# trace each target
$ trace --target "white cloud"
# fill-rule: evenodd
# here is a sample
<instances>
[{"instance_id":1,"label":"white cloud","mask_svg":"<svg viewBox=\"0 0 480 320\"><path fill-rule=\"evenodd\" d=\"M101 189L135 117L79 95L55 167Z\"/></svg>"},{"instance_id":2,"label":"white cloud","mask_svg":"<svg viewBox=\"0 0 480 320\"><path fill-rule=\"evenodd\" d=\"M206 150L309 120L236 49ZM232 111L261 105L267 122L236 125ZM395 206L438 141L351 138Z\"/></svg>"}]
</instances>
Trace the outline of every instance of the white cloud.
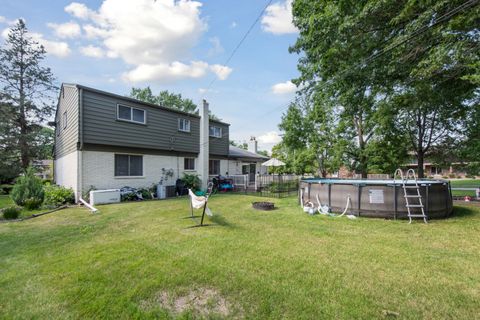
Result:
<instances>
[{"instance_id":1,"label":"white cloud","mask_svg":"<svg viewBox=\"0 0 480 320\"><path fill-rule=\"evenodd\" d=\"M3 16L0 16L0 23L3 24L11 25L15 24L18 20L10 20Z\"/></svg>"},{"instance_id":2,"label":"white cloud","mask_svg":"<svg viewBox=\"0 0 480 320\"><path fill-rule=\"evenodd\" d=\"M84 20L93 19L97 17L96 12L88 8L85 4L76 2L73 2L64 8L65 12L66 12L77 18Z\"/></svg>"},{"instance_id":3,"label":"white cloud","mask_svg":"<svg viewBox=\"0 0 480 320\"><path fill-rule=\"evenodd\" d=\"M257 139L259 142L259 148L261 149L265 149L269 151L271 151L272 147L282 141L282 139L278 132L274 131L271 131L257 137Z\"/></svg>"},{"instance_id":4,"label":"white cloud","mask_svg":"<svg viewBox=\"0 0 480 320\"><path fill-rule=\"evenodd\" d=\"M53 30L56 36L60 38L74 38L80 36L81 32L81 28L80 27L77 23L72 22L68 22L66 23L59 24L53 23L47 23L47 26Z\"/></svg>"},{"instance_id":5,"label":"white cloud","mask_svg":"<svg viewBox=\"0 0 480 320\"><path fill-rule=\"evenodd\" d=\"M71 51L69 47L68 43L60 41L55 41L44 39L42 34L36 33L30 33L31 37L42 45L43 45L47 54L48 55L52 55L60 58L64 58L70 55Z\"/></svg>"},{"instance_id":6,"label":"white cloud","mask_svg":"<svg viewBox=\"0 0 480 320\"><path fill-rule=\"evenodd\" d=\"M167 83L171 81L188 78L199 78L204 76L208 69L208 65L206 62L198 61L193 61L189 64L186 64L176 61L169 64L165 63L153 64L142 64L133 69L123 74L123 78L125 81L132 82L156 81L162 83Z\"/></svg>"},{"instance_id":7,"label":"white cloud","mask_svg":"<svg viewBox=\"0 0 480 320\"><path fill-rule=\"evenodd\" d=\"M87 38L89 39L104 38L108 36L108 30L102 29L94 26L90 24L87 24L82 27L84 31Z\"/></svg>"},{"instance_id":8,"label":"white cloud","mask_svg":"<svg viewBox=\"0 0 480 320\"><path fill-rule=\"evenodd\" d=\"M217 55L222 53L224 52L224 48L222 46L218 37L211 37L213 38L209 38L209 42L212 44L212 48L208 51L208 55L211 56Z\"/></svg>"},{"instance_id":9,"label":"white cloud","mask_svg":"<svg viewBox=\"0 0 480 320\"><path fill-rule=\"evenodd\" d=\"M272 86L271 89L274 94L287 94L295 92L297 90L297 86L293 83L290 81L285 81L287 82L279 83L278 83Z\"/></svg>"},{"instance_id":10,"label":"white cloud","mask_svg":"<svg viewBox=\"0 0 480 320\"><path fill-rule=\"evenodd\" d=\"M96 58L103 58L105 55L105 53L102 48L91 45L87 45L89 46L81 47L80 49L81 53L86 56Z\"/></svg>"},{"instance_id":11,"label":"white cloud","mask_svg":"<svg viewBox=\"0 0 480 320\"><path fill-rule=\"evenodd\" d=\"M71 49L69 47L68 43L60 41L54 41L45 39L42 34L33 32L28 33L32 39L37 42L44 47L47 55L51 55L56 56L62 58L67 57L71 53ZM9 31L10 33L10 28L7 28L2 31L1 36L6 39L8 36Z\"/></svg>"},{"instance_id":12,"label":"white cloud","mask_svg":"<svg viewBox=\"0 0 480 320\"><path fill-rule=\"evenodd\" d=\"M88 21L83 27L86 37L90 39L101 39L104 53L109 57L119 57L133 68L123 75L123 79L130 82L147 81L157 81L166 83L174 80L203 77L207 72L214 72L220 79L224 79L231 73L231 68L220 68L216 65L209 66L206 62L199 61L183 62L190 58L192 48L196 45L207 28L207 24L200 16L200 9L202 5L199 1L177 0L105 0L97 11L88 8L85 4L74 2L65 7L65 11L80 19ZM216 46L217 51L222 46Z\"/></svg>"},{"instance_id":13,"label":"white cloud","mask_svg":"<svg viewBox=\"0 0 480 320\"><path fill-rule=\"evenodd\" d=\"M272 33L278 35L284 34L297 33L298 29L293 25L292 20L292 0L285 0L282 2L275 3L267 7L265 14L262 18L261 24L264 31Z\"/></svg>"},{"instance_id":14,"label":"white cloud","mask_svg":"<svg viewBox=\"0 0 480 320\"><path fill-rule=\"evenodd\" d=\"M226 80L230 74L233 70L233 69L227 66L216 64L210 66L210 70L216 74L219 80Z\"/></svg>"}]
</instances>

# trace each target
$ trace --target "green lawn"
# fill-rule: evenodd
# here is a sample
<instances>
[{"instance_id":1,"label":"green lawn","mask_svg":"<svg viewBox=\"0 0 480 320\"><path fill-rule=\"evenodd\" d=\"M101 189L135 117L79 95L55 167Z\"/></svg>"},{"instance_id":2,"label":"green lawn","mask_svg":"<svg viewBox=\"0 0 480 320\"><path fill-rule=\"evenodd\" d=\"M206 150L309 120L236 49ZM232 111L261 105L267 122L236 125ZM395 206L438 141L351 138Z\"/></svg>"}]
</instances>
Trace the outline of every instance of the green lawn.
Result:
<instances>
[{"instance_id":1,"label":"green lawn","mask_svg":"<svg viewBox=\"0 0 480 320\"><path fill-rule=\"evenodd\" d=\"M450 181L452 189L453 188L480 188L480 180L478 179L463 179L459 180L452 180ZM476 195L475 191L461 190L452 190L452 195L455 196L470 196L474 197Z\"/></svg>"},{"instance_id":2,"label":"green lawn","mask_svg":"<svg viewBox=\"0 0 480 320\"><path fill-rule=\"evenodd\" d=\"M0 195L0 209L10 206L14 204L9 195Z\"/></svg>"},{"instance_id":3,"label":"green lawn","mask_svg":"<svg viewBox=\"0 0 480 320\"><path fill-rule=\"evenodd\" d=\"M0 195L0 210L6 207L12 206L15 205L9 195ZM43 209L30 210L22 209L20 216L21 218L25 218L34 214L39 214L37 213L45 212L50 210L52 209L47 209L43 208ZM1 212L0 215L1 217Z\"/></svg>"},{"instance_id":4,"label":"green lawn","mask_svg":"<svg viewBox=\"0 0 480 320\"><path fill-rule=\"evenodd\" d=\"M189 213L188 199L180 199L99 206L101 213L93 215L83 208L71 208L22 222L0 224L0 319L92 319L195 318L201 316L213 318L290 319L319 319L323 318L352 319L390 318L405 319L475 319L480 313L480 208L472 206L455 207L456 217L424 224L361 218L356 220L303 214L293 198L271 200L280 208L269 213L251 210L251 202L266 199L237 195L215 195L211 200L211 207L215 214L215 226L203 228L186 228L193 224L192 219L181 219Z\"/></svg>"}]
</instances>

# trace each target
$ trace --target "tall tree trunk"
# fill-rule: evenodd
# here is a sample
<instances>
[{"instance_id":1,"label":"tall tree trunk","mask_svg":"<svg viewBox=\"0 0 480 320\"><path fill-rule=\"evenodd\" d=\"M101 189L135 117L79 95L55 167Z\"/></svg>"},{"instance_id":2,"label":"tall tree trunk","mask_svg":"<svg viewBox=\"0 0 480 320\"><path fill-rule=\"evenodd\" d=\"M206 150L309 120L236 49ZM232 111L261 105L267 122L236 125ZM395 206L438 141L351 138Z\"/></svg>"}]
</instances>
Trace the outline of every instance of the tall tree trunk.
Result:
<instances>
[{"instance_id":1,"label":"tall tree trunk","mask_svg":"<svg viewBox=\"0 0 480 320\"><path fill-rule=\"evenodd\" d=\"M357 119L359 120L355 119L354 120L355 125L356 123L357 129L359 148L359 155L358 159L360 168L360 173L362 178L365 179L368 177L367 166L367 159L364 152L365 148L364 131L362 118Z\"/></svg>"},{"instance_id":2,"label":"tall tree trunk","mask_svg":"<svg viewBox=\"0 0 480 320\"><path fill-rule=\"evenodd\" d=\"M420 178L420 179L425 177L424 168L424 153L422 149L422 151L418 150L417 153L417 162L418 166L417 168L418 170L417 175L418 173L418 178Z\"/></svg>"},{"instance_id":3,"label":"tall tree trunk","mask_svg":"<svg viewBox=\"0 0 480 320\"><path fill-rule=\"evenodd\" d=\"M20 113L19 114L19 124L20 130L19 143L21 158L22 168L26 170L30 163L29 152L29 148L27 138L28 131L27 124L25 105L25 97L23 77L24 71L22 66L21 71L22 76L20 80L19 97L20 97L19 102Z\"/></svg>"}]
</instances>

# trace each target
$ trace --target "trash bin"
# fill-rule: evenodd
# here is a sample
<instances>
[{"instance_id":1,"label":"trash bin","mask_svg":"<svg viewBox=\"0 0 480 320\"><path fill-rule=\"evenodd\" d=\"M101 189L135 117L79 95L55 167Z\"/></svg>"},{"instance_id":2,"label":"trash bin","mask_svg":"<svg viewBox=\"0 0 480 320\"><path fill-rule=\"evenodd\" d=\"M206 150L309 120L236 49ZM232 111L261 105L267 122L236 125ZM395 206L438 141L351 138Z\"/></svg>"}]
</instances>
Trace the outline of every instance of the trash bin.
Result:
<instances>
[{"instance_id":1,"label":"trash bin","mask_svg":"<svg viewBox=\"0 0 480 320\"><path fill-rule=\"evenodd\" d=\"M164 185L160 184L158 184L157 187L157 198L160 199L165 199L166 197L166 189Z\"/></svg>"}]
</instances>

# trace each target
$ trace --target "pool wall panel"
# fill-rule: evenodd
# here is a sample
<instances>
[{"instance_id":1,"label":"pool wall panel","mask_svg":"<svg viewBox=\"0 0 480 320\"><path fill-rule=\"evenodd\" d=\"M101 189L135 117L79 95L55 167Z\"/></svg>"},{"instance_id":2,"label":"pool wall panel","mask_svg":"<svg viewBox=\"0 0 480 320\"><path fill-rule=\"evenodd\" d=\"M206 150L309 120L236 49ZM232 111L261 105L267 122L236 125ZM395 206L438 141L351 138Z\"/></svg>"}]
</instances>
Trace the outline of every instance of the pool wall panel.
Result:
<instances>
[{"instance_id":1,"label":"pool wall panel","mask_svg":"<svg viewBox=\"0 0 480 320\"><path fill-rule=\"evenodd\" d=\"M407 210L403 187L397 183L396 185L390 180L385 181L383 184L379 181L362 183L362 181L354 182L333 181L329 180L329 183L323 183L321 179L308 181L302 180L300 184L304 202L309 201L313 203L317 206L317 194L322 205L329 204L332 212L339 213L344 211L347 201L349 195L351 200L347 213L358 216L394 219L401 218L407 218ZM429 218L447 218L451 213L453 208L449 185L448 181L435 181L430 182L426 181L419 182L422 199L426 213ZM422 210L419 208L411 208L412 214L419 214ZM407 194L412 195L417 193L416 189L407 189ZM419 204L417 198L410 198L410 204ZM370 197L370 192L372 192L372 200Z\"/></svg>"}]
</instances>

